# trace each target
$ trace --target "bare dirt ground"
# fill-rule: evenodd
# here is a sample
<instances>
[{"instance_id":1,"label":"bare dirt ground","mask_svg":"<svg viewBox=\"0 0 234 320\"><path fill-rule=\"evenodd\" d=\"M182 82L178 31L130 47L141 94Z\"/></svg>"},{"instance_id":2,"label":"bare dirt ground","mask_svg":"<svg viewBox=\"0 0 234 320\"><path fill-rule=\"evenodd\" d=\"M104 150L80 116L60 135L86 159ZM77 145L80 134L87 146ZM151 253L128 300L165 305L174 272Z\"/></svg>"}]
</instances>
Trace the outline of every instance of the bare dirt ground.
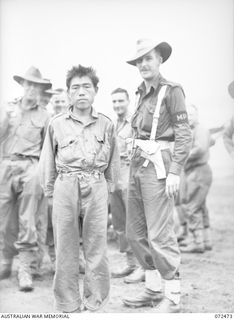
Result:
<instances>
[{"instance_id":1,"label":"bare dirt ground","mask_svg":"<svg viewBox=\"0 0 234 320\"><path fill-rule=\"evenodd\" d=\"M234 176L226 178L216 178L213 183L208 199L208 205L210 212L213 234L214 247L212 251L194 255L185 254L182 257L181 271L182 281L182 312L193 313L221 312L223 313L234 312L234 196ZM27 313L32 312L39 313L43 312L47 313L53 311L52 275L50 269L48 257L45 257L43 269L43 278L35 280L35 288L33 292L29 293L18 292L16 272L15 269L10 279L4 280L0 282L0 312L16 313L21 312ZM109 303L105 308L105 312L136 312L147 313L151 311L151 308L130 309L125 307L122 303L121 298L125 295L133 295L138 292L143 288L144 284L126 285L122 279L111 279L111 297ZM124 261L123 256L118 252L116 244L112 242L109 245L109 257L111 266L121 265Z\"/></svg>"}]
</instances>

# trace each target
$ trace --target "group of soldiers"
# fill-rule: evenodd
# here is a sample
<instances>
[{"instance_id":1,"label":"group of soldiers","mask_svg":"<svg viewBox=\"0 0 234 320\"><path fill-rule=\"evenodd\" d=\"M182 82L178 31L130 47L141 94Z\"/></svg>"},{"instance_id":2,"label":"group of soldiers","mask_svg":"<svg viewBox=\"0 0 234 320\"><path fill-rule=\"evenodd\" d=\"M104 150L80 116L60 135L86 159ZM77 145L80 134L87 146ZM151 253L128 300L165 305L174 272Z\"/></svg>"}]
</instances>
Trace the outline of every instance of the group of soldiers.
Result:
<instances>
[{"instance_id":1,"label":"group of soldiers","mask_svg":"<svg viewBox=\"0 0 234 320\"><path fill-rule=\"evenodd\" d=\"M15 75L13 79L23 86L24 95L1 110L0 144L1 148L0 187L0 280L10 277L14 258L18 254L18 278L20 291L33 291L33 277L40 272L44 253L43 245L47 244L54 272L53 288L56 312L94 312L99 310L108 302L110 289L110 277L107 244L108 208L110 202L113 225L119 240L119 251L125 254L126 262L123 267L111 270L111 277L122 278L128 284L146 281L143 291L132 297L123 297L123 303L128 307L152 306L152 312L180 312L180 267L181 252L200 253L212 249L209 220L206 198L212 181L212 174L208 163L209 149L214 142L209 131L199 124L197 107L193 105L185 106L185 95L181 85L167 80L160 73L160 67L170 56L173 48L166 42L159 42L141 38L137 43L135 56L126 62L138 69L143 81L137 89L134 114L130 117L128 108L130 103L127 89L117 88L111 94L113 108L117 116L116 122L92 108L97 93L99 80L94 69L80 65L72 67L67 73L66 82L67 89L52 89L52 83L43 77L38 69L32 67L22 76ZM226 130L224 141L233 157L233 122ZM84 257L84 290L81 298L79 284L81 245ZM180 232L175 234L174 216L175 205L181 222ZM233 99L233 82L228 90Z\"/></svg>"}]
</instances>

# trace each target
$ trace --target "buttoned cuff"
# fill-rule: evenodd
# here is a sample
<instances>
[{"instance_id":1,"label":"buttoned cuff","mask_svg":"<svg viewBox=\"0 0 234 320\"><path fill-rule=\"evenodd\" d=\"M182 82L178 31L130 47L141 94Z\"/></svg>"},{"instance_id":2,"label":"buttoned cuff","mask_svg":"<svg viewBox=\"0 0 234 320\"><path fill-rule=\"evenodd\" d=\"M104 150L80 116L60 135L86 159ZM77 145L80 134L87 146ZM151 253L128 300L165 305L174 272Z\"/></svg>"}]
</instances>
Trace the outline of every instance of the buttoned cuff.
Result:
<instances>
[{"instance_id":1,"label":"buttoned cuff","mask_svg":"<svg viewBox=\"0 0 234 320\"><path fill-rule=\"evenodd\" d=\"M170 173L177 175L180 175L182 169L182 165L181 165L176 162L172 162L170 167L169 172Z\"/></svg>"}]
</instances>

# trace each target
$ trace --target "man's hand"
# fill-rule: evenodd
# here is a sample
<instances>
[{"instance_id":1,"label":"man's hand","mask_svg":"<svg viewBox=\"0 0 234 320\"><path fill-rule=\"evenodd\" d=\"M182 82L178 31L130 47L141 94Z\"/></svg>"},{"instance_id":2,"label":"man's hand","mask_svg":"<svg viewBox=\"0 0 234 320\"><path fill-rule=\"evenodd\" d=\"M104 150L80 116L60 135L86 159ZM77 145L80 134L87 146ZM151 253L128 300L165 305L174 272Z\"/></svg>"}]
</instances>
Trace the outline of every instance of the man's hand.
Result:
<instances>
[{"instance_id":1,"label":"man's hand","mask_svg":"<svg viewBox=\"0 0 234 320\"><path fill-rule=\"evenodd\" d=\"M180 178L180 176L170 173L169 173L166 179L166 189L165 191L168 198L173 198L171 197L176 196L179 190Z\"/></svg>"}]
</instances>

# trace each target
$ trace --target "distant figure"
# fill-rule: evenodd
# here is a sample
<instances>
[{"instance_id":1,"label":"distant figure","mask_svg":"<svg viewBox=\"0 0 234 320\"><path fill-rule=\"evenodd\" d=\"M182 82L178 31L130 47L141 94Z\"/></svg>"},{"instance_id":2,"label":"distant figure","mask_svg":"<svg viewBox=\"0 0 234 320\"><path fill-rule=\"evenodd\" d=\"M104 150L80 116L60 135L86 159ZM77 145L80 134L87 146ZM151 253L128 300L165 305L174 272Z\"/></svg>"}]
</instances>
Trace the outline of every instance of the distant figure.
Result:
<instances>
[{"instance_id":1,"label":"distant figure","mask_svg":"<svg viewBox=\"0 0 234 320\"><path fill-rule=\"evenodd\" d=\"M212 172L208 163L209 157L210 139L211 139L209 130L200 125L198 118L198 113L197 108L193 105L189 105L187 108L190 127L191 127L193 136L192 148L186 161L184 167L180 192L180 208L187 219L188 228L192 235L192 241L190 242L181 243L181 252L192 253L202 253L206 250L211 250L212 248L209 214L206 204L206 200L212 181Z\"/></svg>"},{"instance_id":2,"label":"distant figure","mask_svg":"<svg viewBox=\"0 0 234 320\"><path fill-rule=\"evenodd\" d=\"M233 115L228 125L225 129L223 134L223 138L224 144L228 152L234 161L234 115ZM232 99L234 99L234 81L233 81L229 84L228 89L228 91Z\"/></svg>"},{"instance_id":3,"label":"distant figure","mask_svg":"<svg viewBox=\"0 0 234 320\"><path fill-rule=\"evenodd\" d=\"M111 210L112 216L112 220L114 228L117 233L119 239L120 251L126 253L126 265L123 267L118 267L112 271L112 277L119 278L132 274L131 277L124 278L126 283L135 283L144 280L144 271L141 267L137 268L137 261L129 244L126 237L126 218L127 196L127 189L129 176L130 153L126 140L133 137L133 131L129 117L128 111L129 103L129 96L127 90L121 88L117 88L111 93L113 108L117 116L115 127L120 155L121 167L119 181L114 190L110 195Z\"/></svg>"},{"instance_id":4,"label":"distant figure","mask_svg":"<svg viewBox=\"0 0 234 320\"><path fill-rule=\"evenodd\" d=\"M23 97L15 102L11 112L7 112L5 119L0 119L7 123L0 126L0 137L5 136L7 140L3 139L1 145L4 149L2 162L0 168L1 172L0 187L0 236L4 238L0 253L1 258L0 271L0 279L8 278L11 274L14 255L18 253L19 259L18 278L20 291L29 291L33 290L32 268L36 261L36 257L39 247L39 242L37 229L38 211L43 194L42 190L39 184L38 169L38 163L49 118L49 114L38 103L41 93L51 87L51 83L47 80L43 79L39 70L34 67L30 67L23 76L15 75L14 80L21 85L24 91ZM15 222L15 213L17 216L17 225L13 229L10 221L12 216ZM12 229L18 230L17 234L11 234ZM3 127L7 132L1 132Z\"/></svg>"},{"instance_id":5,"label":"distant figure","mask_svg":"<svg viewBox=\"0 0 234 320\"><path fill-rule=\"evenodd\" d=\"M55 93L52 97L50 102L52 106L53 111L53 115L57 115L57 114L66 112L66 111L68 107L68 99L67 92L63 89L61 88L57 88L59 89L55 89Z\"/></svg>"}]
</instances>

